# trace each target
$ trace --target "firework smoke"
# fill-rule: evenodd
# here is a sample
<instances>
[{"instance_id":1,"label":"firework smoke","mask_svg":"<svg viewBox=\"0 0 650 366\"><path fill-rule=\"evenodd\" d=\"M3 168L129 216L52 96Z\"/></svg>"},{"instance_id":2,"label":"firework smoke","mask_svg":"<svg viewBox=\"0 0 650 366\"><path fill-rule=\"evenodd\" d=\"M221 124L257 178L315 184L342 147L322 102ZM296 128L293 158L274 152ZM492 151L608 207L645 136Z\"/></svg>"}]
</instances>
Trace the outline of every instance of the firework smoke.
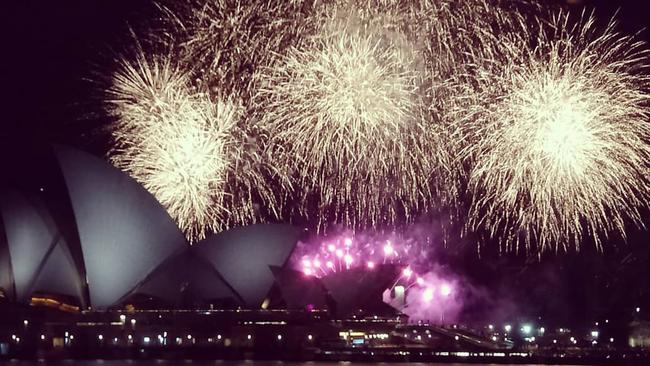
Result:
<instances>
[{"instance_id":1,"label":"firework smoke","mask_svg":"<svg viewBox=\"0 0 650 366\"><path fill-rule=\"evenodd\" d=\"M475 84L463 86L465 100L460 103L466 112L456 115L461 139L465 145L462 157L472 164L468 185L473 196L469 225L474 229L487 230L491 236L501 239L506 250L517 249L522 241L528 250L534 242L538 250L566 250L573 245L579 246L584 235L588 235L600 246L601 237L616 232L624 236L626 222L641 224L640 208L647 207L649 194L650 128L648 121L648 77L644 74L646 51L631 39L617 34L613 22L601 33L596 29L593 17L583 18L572 27L569 15L561 13L549 22L539 21L538 26L522 36L504 37L501 45L491 51L495 59L478 60L487 66L474 76Z\"/></svg>"},{"instance_id":2,"label":"firework smoke","mask_svg":"<svg viewBox=\"0 0 650 366\"><path fill-rule=\"evenodd\" d=\"M416 285L412 285L408 290L405 300L405 306L400 310L405 314L409 316L409 321L416 321L423 320L443 324L449 323L456 320L463 307L464 302L459 291L460 285L455 278L450 277L434 271L430 271L418 277L421 280Z\"/></svg>"},{"instance_id":3,"label":"firework smoke","mask_svg":"<svg viewBox=\"0 0 650 366\"><path fill-rule=\"evenodd\" d=\"M258 165L253 169L246 169L246 164L254 165L260 158L245 142L245 132L238 125L243 112L241 104L235 100L222 98L216 100L190 86L185 71L174 66L169 56L148 56L140 49L132 60L122 59L118 61L119 69L114 75L112 85L108 91L108 112L118 119L113 128L114 147L111 156L112 163L132 176L154 195L176 221L190 241L204 237L207 231L220 230L234 223L254 222L258 214L253 201L253 191L273 208L274 200Z\"/></svg>"},{"instance_id":4,"label":"firework smoke","mask_svg":"<svg viewBox=\"0 0 650 366\"><path fill-rule=\"evenodd\" d=\"M395 222L398 216L408 219L417 211L431 206L433 190L429 178L446 158L437 126L424 117L420 89L422 85L421 58L395 23L394 17L387 13L378 18L370 9L358 10L352 7L341 5L328 10L318 30L298 45L291 47L274 66L263 70L259 77L261 87L256 99L263 111L262 126L272 138L271 145L278 164L283 167L287 175L296 177L304 214L317 216L321 226L338 222L355 228Z\"/></svg>"}]
</instances>

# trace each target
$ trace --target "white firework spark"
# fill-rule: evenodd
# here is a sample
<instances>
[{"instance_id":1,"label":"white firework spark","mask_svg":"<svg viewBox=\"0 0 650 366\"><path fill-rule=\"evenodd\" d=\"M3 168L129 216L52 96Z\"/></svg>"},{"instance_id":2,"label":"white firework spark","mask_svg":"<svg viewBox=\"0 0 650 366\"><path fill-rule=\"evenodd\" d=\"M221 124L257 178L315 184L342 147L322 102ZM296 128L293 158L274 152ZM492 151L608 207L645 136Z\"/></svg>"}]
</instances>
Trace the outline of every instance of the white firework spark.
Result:
<instances>
[{"instance_id":1,"label":"white firework spark","mask_svg":"<svg viewBox=\"0 0 650 366\"><path fill-rule=\"evenodd\" d=\"M395 222L399 214L408 217L431 202L430 176L444 151L434 144L441 138L423 116L423 104L419 94L423 79L417 68L422 57L410 47L407 36L392 24L382 24L388 16L377 18L369 10L359 11L347 6L334 6L325 12L320 28L299 45L291 47L274 67L265 69L258 77L261 87L256 99L263 113L261 126L268 131L277 161L288 174L297 177L303 211L317 215L321 223L341 223L355 227Z\"/></svg>"},{"instance_id":2,"label":"white firework spark","mask_svg":"<svg viewBox=\"0 0 650 366\"><path fill-rule=\"evenodd\" d=\"M174 67L169 57L156 56L148 57L140 50L134 60L121 59L109 93L108 105L111 113L117 120L113 127L114 148L111 154L112 163L132 176L154 195L176 221L190 241L202 238L207 232L221 230L234 223L255 222L257 214L251 191L258 192L272 207L274 200L259 169L238 171L247 160L255 159L254 152L250 152L242 139L245 133L238 125L243 112L242 104L230 99L212 99L206 94L188 86L187 74L181 69Z\"/></svg>"},{"instance_id":3,"label":"white firework spark","mask_svg":"<svg viewBox=\"0 0 650 366\"><path fill-rule=\"evenodd\" d=\"M624 236L626 223L642 224L640 210L648 206L650 162L650 130L648 104L647 52L639 43L617 33L613 22L601 33L597 30L593 16L583 18L572 27L569 14L560 13L549 22L539 22L538 30L506 40L493 53L499 58L483 61L492 64L482 69L474 87L464 87L466 100L461 105L471 107L459 122L460 135L466 143L464 156L472 165L468 183L473 196L469 225L474 229L487 230L492 237L500 238L506 250L518 249L522 242L528 250L535 244L537 250L563 250L580 245L586 234L600 247L602 238L614 232Z\"/></svg>"},{"instance_id":4,"label":"white firework spark","mask_svg":"<svg viewBox=\"0 0 650 366\"><path fill-rule=\"evenodd\" d=\"M177 57L188 73L193 73L208 85L211 93L224 93L238 96L246 101L252 91L252 77L258 68L270 64L276 53L287 47L310 27L310 23L302 21L311 10L313 0L262 0L258 1L238 0L188 0L181 2L171 2L166 6L161 6L168 27L171 31L172 37L178 45ZM160 36L167 37L167 33Z\"/></svg>"}]
</instances>

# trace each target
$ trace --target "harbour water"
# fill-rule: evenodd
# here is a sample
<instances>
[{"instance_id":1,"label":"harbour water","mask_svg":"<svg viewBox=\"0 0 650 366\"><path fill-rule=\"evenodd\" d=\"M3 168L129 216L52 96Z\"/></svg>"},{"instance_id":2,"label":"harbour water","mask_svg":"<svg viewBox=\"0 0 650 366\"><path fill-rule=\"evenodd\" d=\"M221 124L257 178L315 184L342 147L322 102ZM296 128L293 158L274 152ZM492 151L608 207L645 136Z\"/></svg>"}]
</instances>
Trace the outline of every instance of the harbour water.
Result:
<instances>
[{"instance_id":1,"label":"harbour water","mask_svg":"<svg viewBox=\"0 0 650 366\"><path fill-rule=\"evenodd\" d=\"M1 363L2 365L23 366L113 366L175 366L179 365L188 366L375 366L379 365L386 366L497 366L497 364L458 363L387 363L383 362L377 363L326 362L294 362L272 361L254 361L250 360L234 361L225 361L221 360L209 361L177 360L81 360L37 361L26 361L12 360ZM516 366L561 366L559 365L518 364L516 364ZM500 366L515 366L514 364L498 364Z\"/></svg>"}]
</instances>

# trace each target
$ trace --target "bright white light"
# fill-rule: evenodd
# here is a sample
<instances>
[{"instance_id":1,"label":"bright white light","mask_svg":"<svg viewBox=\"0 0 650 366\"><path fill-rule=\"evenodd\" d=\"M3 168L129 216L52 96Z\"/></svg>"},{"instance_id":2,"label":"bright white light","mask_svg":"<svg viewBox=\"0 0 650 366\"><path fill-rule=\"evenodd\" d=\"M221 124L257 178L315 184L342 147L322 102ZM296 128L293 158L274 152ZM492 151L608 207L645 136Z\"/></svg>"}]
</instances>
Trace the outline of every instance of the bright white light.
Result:
<instances>
[{"instance_id":1,"label":"bright white light","mask_svg":"<svg viewBox=\"0 0 650 366\"><path fill-rule=\"evenodd\" d=\"M24 326L26 326L30 323L29 322L28 320L24 320L23 322Z\"/></svg>"},{"instance_id":2,"label":"bright white light","mask_svg":"<svg viewBox=\"0 0 650 366\"><path fill-rule=\"evenodd\" d=\"M120 314L120 318L119 316L121 322L124 323L125 323L126 319L126 317L123 313L121 316Z\"/></svg>"},{"instance_id":3,"label":"bright white light","mask_svg":"<svg viewBox=\"0 0 650 366\"><path fill-rule=\"evenodd\" d=\"M416 283L419 285L423 285L424 283L424 279L420 277L419 276L416 280Z\"/></svg>"},{"instance_id":4,"label":"bright white light","mask_svg":"<svg viewBox=\"0 0 650 366\"><path fill-rule=\"evenodd\" d=\"M247 337L248 340L251 340L252 339L252 335L248 334Z\"/></svg>"},{"instance_id":5,"label":"bright white light","mask_svg":"<svg viewBox=\"0 0 650 366\"><path fill-rule=\"evenodd\" d=\"M457 335L453 338L457 341L459 340L459 336Z\"/></svg>"},{"instance_id":6,"label":"bright white light","mask_svg":"<svg viewBox=\"0 0 650 366\"><path fill-rule=\"evenodd\" d=\"M191 335L187 335L187 339L190 340L192 339L192 336Z\"/></svg>"},{"instance_id":7,"label":"bright white light","mask_svg":"<svg viewBox=\"0 0 650 366\"><path fill-rule=\"evenodd\" d=\"M539 330L540 333L543 334L545 333L545 328L543 327L542 326Z\"/></svg>"},{"instance_id":8,"label":"bright white light","mask_svg":"<svg viewBox=\"0 0 650 366\"><path fill-rule=\"evenodd\" d=\"M592 338L598 338L599 334L600 333L596 330L592 331L591 330L590 334Z\"/></svg>"},{"instance_id":9,"label":"bright white light","mask_svg":"<svg viewBox=\"0 0 650 366\"><path fill-rule=\"evenodd\" d=\"M525 334L527 335L531 333L532 329L532 326L527 324L526 324L522 326L521 331Z\"/></svg>"},{"instance_id":10,"label":"bright white light","mask_svg":"<svg viewBox=\"0 0 650 366\"><path fill-rule=\"evenodd\" d=\"M350 247L352 244L352 239L348 238L347 237L344 241L345 246Z\"/></svg>"},{"instance_id":11,"label":"bright white light","mask_svg":"<svg viewBox=\"0 0 650 366\"><path fill-rule=\"evenodd\" d=\"M313 337L310 333L307 337L310 342L313 338Z\"/></svg>"},{"instance_id":12,"label":"bright white light","mask_svg":"<svg viewBox=\"0 0 650 366\"><path fill-rule=\"evenodd\" d=\"M304 270L303 271L305 275L310 276L313 274L312 270L309 268L304 268Z\"/></svg>"},{"instance_id":13,"label":"bright white light","mask_svg":"<svg viewBox=\"0 0 650 366\"><path fill-rule=\"evenodd\" d=\"M326 265L329 268L333 268L334 266L333 262L332 261L328 261L327 260Z\"/></svg>"},{"instance_id":14,"label":"bright white light","mask_svg":"<svg viewBox=\"0 0 650 366\"><path fill-rule=\"evenodd\" d=\"M614 342L614 338L610 338L609 340L611 344L612 343Z\"/></svg>"},{"instance_id":15,"label":"bright white light","mask_svg":"<svg viewBox=\"0 0 650 366\"><path fill-rule=\"evenodd\" d=\"M427 303L433 300L434 294L434 293L433 289L429 288L427 288L423 293L423 301L427 302Z\"/></svg>"},{"instance_id":16,"label":"bright white light","mask_svg":"<svg viewBox=\"0 0 650 366\"><path fill-rule=\"evenodd\" d=\"M389 243L385 245L383 249L386 256L393 254L393 248L389 241Z\"/></svg>"},{"instance_id":17,"label":"bright white light","mask_svg":"<svg viewBox=\"0 0 650 366\"><path fill-rule=\"evenodd\" d=\"M444 296L446 297L450 295L452 291L452 289L450 285L446 284L442 284L440 289L440 293Z\"/></svg>"},{"instance_id":18,"label":"bright white light","mask_svg":"<svg viewBox=\"0 0 650 366\"><path fill-rule=\"evenodd\" d=\"M636 307L636 312L639 313L640 311L640 307Z\"/></svg>"},{"instance_id":19,"label":"bright white light","mask_svg":"<svg viewBox=\"0 0 650 366\"><path fill-rule=\"evenodd\" d=\"M143 338L144 342L145 343L149 343L151 339L149 339L151 338L147 336Z\"/></svg>"},{"instance_id":20,"label":"bright white light","mask_svg":"<svg viewBox=\"0 0 650 366\"><path fill-rule=\"evenodd\" d=\"M491 331L492 330L494 329L494 326L491 324L489 324L488 327Z\"/></svg>"},{"instance_id":21,"label":"bright white light","mask_svg":"<svg viewBox=\"0 0 650 366\"><path fill-rule=\"evenodd\" d=\"M98 338L100 341L103 340L103 335L99 334L101 335L98 335Z\"/></svg>"},{"instance_id":22,"label":"bright white light","mask_svg":"<svg viewBox=\"0 0 650 366\"><path fill-rule=\"evenodd\" d=\"M504 328L506 332L510 332L512 328L512 326L508 324L504 326Z\"/></svg>"},{"instance_id":23,"label":"bright white light","mask_svg":"<svg viewBox=\"0 0 650 366\"><path fill-rule=\"evenodd\" d=\"M222 337L219 333L219 335L217 335L217 339L220 340L222 339Z\"/></svg>"},{"instance_id":24,"label":"bright white light","mask_svg":"<svg viewBox=\"0 0 650 366\"><path fill-rule=\"evenodd\" d=\"M410 268L411 267L408 267L403 270L403 275L408 278L409 277L411 276L413 272Z\"/></svg>"},{"instance_id":25,"label":"bright white light","mask_svg":"<svg viewBox=\"0 0 650 366\"><path fill-rule=\"evenodd\" d=\"M314 267L319 267L321 266L321 262L317 259L316 258L313 262Z\"/></svg>"},{"instance_id":26,"label":"bright white light","mask_svg":"<svg viewBox=\"0 0 650 366\"><path fill-rule=\"evenodd\" d=\"M304 267L311 267L312 264L310 260L306 259L304 259L303 262L302 261Z\"/></svg>"},{"instance_id":27,"label":"bright white light","mask_svg":"<svg viewBox=\"0 0 650 366\"><path fill-rule=\"evenodd\" d=\"M45 335L41 335L40 338L41 340L45 340Z\"/></svg>"},{"instance_id":28,"label":"bright white light","mask_svg":"<svg viewBox=\"0 0 650 366\"><path fill-rule=\"evenodd\" d=\"M282 340L282 335L280 334L278 334L277 337L278 340Z\"/></svg>"},{"instance_id":29,"label":"bright white light","mask_svg":"<svg viewBox=\"0 0 650 366\"><path fill-rule=\"evenodd\" d=\"M375 266L374 262L370 261L368 263L367 261L367 266L369 269L373 269Z\"/></svg>"},{"instance_id":30,"label":"bright white light","mask_svg":"<svg viewBox=\"0 0 650 366\"><path fill-rule=\"evenodd\" d=\"M333 252L337 249L336 248L333 244L329 244L327 247L329 252Z\"/></svg>"},{"instance_id":31,"label":"bright white light","mask_svg":"<svg viewBox=\"0 0 650 366\"><path fill-rule=\"evenodd\" d=\"M496 336L492 336L492 341L496 342L498 338Z\"/></svg>"},{"instance_id":32,"label":"bright white light","mask_svg":"<svg viewBox=\"0 0 650 366\"><path fill-rule=\"evenodd\" d=\"M353 257L351 255L347 254L344 256L344 260L347 266L351 265L353 261Z\"/></svg>"},{"instance_id":33,"label":"bright white light","mask_svg":"<svg viewBox=\"0 0 650 366\"><path fill-rule=\"evenodd\" d=\"M136 324L136 319L131 319L131 321L130 321L132 326L135 326Z\"/></svg>"}]
</instances>

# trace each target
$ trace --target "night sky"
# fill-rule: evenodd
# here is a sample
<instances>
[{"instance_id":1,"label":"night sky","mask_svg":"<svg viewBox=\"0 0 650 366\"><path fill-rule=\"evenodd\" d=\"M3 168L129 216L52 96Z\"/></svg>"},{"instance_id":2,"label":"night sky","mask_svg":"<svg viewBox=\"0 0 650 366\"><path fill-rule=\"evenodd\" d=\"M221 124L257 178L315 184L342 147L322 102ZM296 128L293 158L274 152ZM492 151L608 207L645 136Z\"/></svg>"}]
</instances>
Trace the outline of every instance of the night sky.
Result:
<instances>
[{"instance_id":1,"label":"night sky","mask_svg":"<svg viewBox=\"0 0 650 366\"><path fill-rule=\"evenodd\" d=\"M10 177L15 169L29 170L25 159L41 147L53 143L67 143L98 154L104 154L107 146L106 122L99 117L98 100L99 94L91 80L109 65L114 51L129 41L128 27L138 28L156 13L151 1L141 0L24 0L20 1L4 1L0 9L0 80L1 106L0 127L1 177ZM499 254L494 250L486 250L479 256L471 238L437 251L437 260L451 271L462 274L474 286L489 289L490 294L483 304L475 304L475 312L468 311L467 318L485 317L487 303L503 309L511 308L523 317L533 320L540 316L550 323L567 324L583 324L606 318L625 324L631 319L633 307L640 306L650 310L650 242L648 230L631 229L627 244L612 245L603 253L597 252L586 242L581 253L552 254L528 257L522 254ZM594 6L601 20L606 21L617 11L624 32L636 32L650 26L650 0L616 0L568 1ZM644 31L640 36L650 42L650 32Z\"/></svg>"}]
</instances>

